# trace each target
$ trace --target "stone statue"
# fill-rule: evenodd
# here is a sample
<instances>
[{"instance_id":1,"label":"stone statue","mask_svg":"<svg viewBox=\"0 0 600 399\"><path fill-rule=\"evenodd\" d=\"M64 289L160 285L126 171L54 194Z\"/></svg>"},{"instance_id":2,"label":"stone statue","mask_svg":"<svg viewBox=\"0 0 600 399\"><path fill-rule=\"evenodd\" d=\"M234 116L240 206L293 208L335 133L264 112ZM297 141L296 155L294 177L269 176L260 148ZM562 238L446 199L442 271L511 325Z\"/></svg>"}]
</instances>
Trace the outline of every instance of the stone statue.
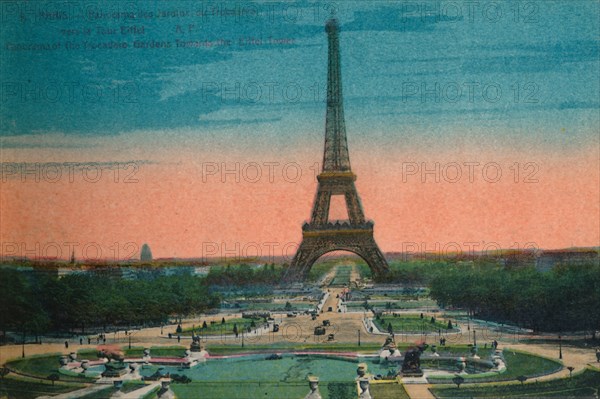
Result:
<instances>
[{"instance_id":1,"label":"stone statue","mask_svg":"<svg viewBox=\"0 0 600 399\"><path fill-rule=\"evenodd\" d=\"M309 376L308 379L309 383L310 391L305 397L304 399L322 399L321 395L320 395L318 386L319 378L315 376Z\"/></svg>"},{"instance_id":2,"label":"stone statue","mask_svg":"<svg viewBox=\"0 0 600 399\"><path fill-rule=\"evenodd\" d=\"M195 335L193 331L192 332L192 342L190 346L190 350L193 352L198 352L202 351L202 348L199 335Z\"/></svg>"},{"instance_id":3,"label":"stone statue","mask_svg":"<svg viewBox=\"0 0 600 399\"><path fill-rule=\"evenodd\" d=\"M385 361L399 359L401 355L400 351L397 348L393 335L388 336L379 353L380 360L387 360Z\"/></svg>"},{"instance_id":4,"label":"stone statue","mask_svg":"<svg viewBox=\"0 0 600 399\"><path fill-rule=\"evenodd\" d=\"M403 376L422 377L424 372L420 369L420 357L423 352L427 346L426 344L422 344L408 350L405 355L401 371Z\"/></svg>"}]
</instances>

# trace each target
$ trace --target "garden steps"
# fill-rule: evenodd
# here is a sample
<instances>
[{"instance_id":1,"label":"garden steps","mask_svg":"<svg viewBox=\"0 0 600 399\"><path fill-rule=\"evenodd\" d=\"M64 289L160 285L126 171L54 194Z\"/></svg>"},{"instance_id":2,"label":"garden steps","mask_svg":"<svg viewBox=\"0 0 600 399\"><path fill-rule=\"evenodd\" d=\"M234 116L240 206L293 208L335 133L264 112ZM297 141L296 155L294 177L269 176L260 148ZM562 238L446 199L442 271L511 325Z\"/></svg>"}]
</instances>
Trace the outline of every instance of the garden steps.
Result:
<instances>
[{"instance_id":1,"label":"garden steps","mask_svg":"<svg viewBox=\"0 0 600 399\"><path fill-rule=\"evenodd\" d=\"M429 390L430 384L402 384L405 390L411 399L435 399L435 397Z\"/></svg>"}]
</instances>

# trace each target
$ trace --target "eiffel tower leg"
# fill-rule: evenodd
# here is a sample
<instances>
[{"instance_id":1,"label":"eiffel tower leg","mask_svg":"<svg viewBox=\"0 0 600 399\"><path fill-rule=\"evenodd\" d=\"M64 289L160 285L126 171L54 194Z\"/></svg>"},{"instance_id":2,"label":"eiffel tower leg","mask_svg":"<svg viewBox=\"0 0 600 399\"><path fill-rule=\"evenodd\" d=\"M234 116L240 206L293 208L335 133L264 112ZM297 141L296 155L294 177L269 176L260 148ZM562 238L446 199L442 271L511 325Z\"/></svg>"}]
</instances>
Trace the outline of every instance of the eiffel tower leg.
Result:
<instances>
[{"instance_id":1,"label":"eiffel tower leg","mask_svg":"<svg viewBox=\"0 0 600 399\"><path fill-rule=\"evenodd\" d=\"M284 282L304 281L307 278L311 268L314 263L324 252L315 247L311 240L303 239L303 240L284 276Z\"/></svg>"},{"instance_id":2,"label":"eiffel tower leg","mask_svg":"<svg viewBox=\"0 0 600 399\"><path fill-rule=\"evenodd\" d=\"M372 236L368 243L361 248L361 255L365 260L368 264L372 271L374 277L386 275L389 271L389 267L387 262L381 251L378 247L373 237Z\"/></svg>"},{"instance_id":3,"label":"eiffel tower leg","mask_svg":"<svg viewBox=\"0 0 600 399\"><path fill-rule=\"evenodd\" d=\"M351 189L345 192L345 197L347 210L349 219L352 224L361 224L365 222L365 219L357 192L353 183Z\"/></svg>"}]
</instances>

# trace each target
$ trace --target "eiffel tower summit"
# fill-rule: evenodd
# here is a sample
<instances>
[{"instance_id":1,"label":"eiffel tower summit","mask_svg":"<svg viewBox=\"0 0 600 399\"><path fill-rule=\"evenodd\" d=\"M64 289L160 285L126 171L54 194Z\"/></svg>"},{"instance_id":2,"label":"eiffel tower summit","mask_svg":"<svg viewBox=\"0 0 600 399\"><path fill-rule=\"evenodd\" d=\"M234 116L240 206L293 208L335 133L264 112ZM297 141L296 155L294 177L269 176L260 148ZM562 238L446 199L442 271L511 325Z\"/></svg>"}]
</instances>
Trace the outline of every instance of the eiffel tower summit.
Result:
<instances>
[{"instance_id":1,"label":"eiffel tower summit","mask_svg":"<svg viewBox=\"0 0 600 399\"><path fill-rule=\"evenodd\" d=\"M355 186L356 175L351 170L346 134L343 105L339 40L339 25L337 20L333 17L326 22L325 30L328 36L328 70L327 103L325 130L325 140L322 170L318 177L318 186L310 222L303 225L303 236L302 241L284 277L287 282L304 280L316 260L325 253L338 250L343 250L355 253L365 260L375 276L385 274L389 269L387 262L374 240L373 231L373 222L365 219L360 199ZM348 217L347 221L329 221L330 198L335 195L344 196Z\"/></svg>"}]
</instances>

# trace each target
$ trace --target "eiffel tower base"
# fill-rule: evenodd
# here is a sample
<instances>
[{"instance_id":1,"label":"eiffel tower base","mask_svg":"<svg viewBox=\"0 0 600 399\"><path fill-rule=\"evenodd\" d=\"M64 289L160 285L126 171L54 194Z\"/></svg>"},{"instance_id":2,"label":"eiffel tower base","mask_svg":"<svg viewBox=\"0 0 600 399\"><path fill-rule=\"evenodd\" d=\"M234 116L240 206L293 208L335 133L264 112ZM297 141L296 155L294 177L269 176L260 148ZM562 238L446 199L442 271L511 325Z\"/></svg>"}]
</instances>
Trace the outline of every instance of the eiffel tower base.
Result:
<instances>
[{"instance_id":1,"label":"eiffel tower base","mask_svg":"<svg viewBox=\"0 0 600 399\"><path fill-rule=\"evenodd\" d=\"M351 252L361 257L368 265L372 271L374 277L383 276L388 272L389 268L386 260L374 240L372 228L351 228L342 229L329 229L306 231L303 232L303 239L284 277L284 282L304 281L308 276L309 271L318 258L327 253L340 250Z\"/></svg>"}]
</instances>

